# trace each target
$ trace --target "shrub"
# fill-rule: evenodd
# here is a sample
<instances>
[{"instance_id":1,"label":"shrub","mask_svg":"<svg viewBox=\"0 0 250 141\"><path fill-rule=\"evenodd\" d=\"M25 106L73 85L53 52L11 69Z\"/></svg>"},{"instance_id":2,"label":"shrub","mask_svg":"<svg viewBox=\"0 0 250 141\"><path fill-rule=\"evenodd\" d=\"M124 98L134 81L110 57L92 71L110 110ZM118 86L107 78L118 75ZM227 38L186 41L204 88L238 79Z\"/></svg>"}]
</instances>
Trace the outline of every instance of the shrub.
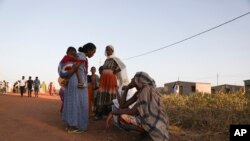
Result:
<instances>
[{"instance_id":1,"label":"shrub","mask_svg":"<svg viewBox=\"0 0 250 141\"><path fill-rule=\"evenodd\" d=\"M230 124L250 124L250 97L242 93L244 92L238 92L240 93L228 94L221 93L217 94L204 94L196 93L189 96L185 96L165 95L163 97L163 101L166 107L166 110L170 120L170 124L178 126L185 130L192 130L198 133L200 130L204 133L211 133L206 137L212 138L213 135L216 141L216 133L222 134L224 138L229 136L229 128ZM198 134L197 138L202 136L203 140L203 134Z\"/></svg>"}]
</instances>

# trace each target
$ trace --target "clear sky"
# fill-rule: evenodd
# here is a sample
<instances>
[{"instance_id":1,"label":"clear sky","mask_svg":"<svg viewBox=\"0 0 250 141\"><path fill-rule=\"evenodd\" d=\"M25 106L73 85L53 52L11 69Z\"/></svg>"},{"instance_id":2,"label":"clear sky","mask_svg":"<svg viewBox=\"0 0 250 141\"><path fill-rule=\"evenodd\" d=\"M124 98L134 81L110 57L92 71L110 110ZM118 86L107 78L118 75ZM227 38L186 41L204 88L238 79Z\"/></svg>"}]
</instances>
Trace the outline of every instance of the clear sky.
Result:
<instances>
[{"instance_id":1,"label":"clear sky","mask_svg":"<svg viewBox=\"0 0 250 141\"><path fill-rule=\"evenodd\" d=\"M212 86L217 85L217 72L218 74L218 84L230 84L243 85L243 80L250 79L250 15L248 15L228 24L197 37L153 53L143 56L126 60L128 58L156 49L161 48L191 36L239 16L250 11L250 0L135 0L45 0L0 0L0 81L6 80L12 83L20 78L24 75L27 79L29 75L33 77L37 76L48 84L49 81L57 82L58 75L57 71L58 63L64 55L68 46L73 46L77 48L88 42L93 42L97 47L97 51L94 57L89 60L89 66L96 66L97 68L105 61L104 50L106 45L111 44L114 46L116 56L124 60L130 78L138 71L143 71L147 72L155 79L157 86L161 86L165 83L181 80L181 81L202 82L211 83Z\"/></svg>"}]
</instances>

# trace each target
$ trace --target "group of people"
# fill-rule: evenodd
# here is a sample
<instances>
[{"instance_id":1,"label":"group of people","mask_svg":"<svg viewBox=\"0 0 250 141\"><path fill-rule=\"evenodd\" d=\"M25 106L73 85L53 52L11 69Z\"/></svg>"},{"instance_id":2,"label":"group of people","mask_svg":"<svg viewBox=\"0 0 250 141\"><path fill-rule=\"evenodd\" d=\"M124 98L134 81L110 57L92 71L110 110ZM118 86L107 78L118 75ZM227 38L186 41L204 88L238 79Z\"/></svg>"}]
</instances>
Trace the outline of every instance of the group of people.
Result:
<instances>
[{"instance_id":1,"label":"group of people","mask_svg":"<svg viewBox=\"0 0 250 141\"><path fill-rule=\"evenodd\" d=\"M32 97L32 93L34 90L35 97L38 97L39 93L44 93L48 92L51 96L52 95L57 92L56 91L56 90L53 82L50 82L47 86L44 80L42 83L41 83L37 75L33 81L31 76L30 75L28 80L25 79L25 76L22 76L22 79L15 82L13 86L13 93L20 93L22 98L26 92L28 93L28 97Z\"/></svg>"},{"instance_id":2,"label":"group of people","mask_svg":"<svg viewBox=\"0 0 250 141\"><path fill-rule=\"evenodd\" d=\"M28 97L32 97L32 92L34 87L34 91L35 97L38 97L39 90L41 85L40 86L40 81L37 76L34 81L33 79L32 81L32 77L30 75L29 78L26 82L25 77L26 76L22 76L22 79L19 81L18 82L19 84L21 97L23 97L24 92L25 93L27 87L28 95Z\"/></svg>"},{"instance_id":3,"label":"group of people","mask_svg":"<svg viewBox=\"0 0 250 141\"><path fill-rule=\"evenodd\" d=\"M165 113L160 93L156 89L155 81L145 72L137 72L130 82L127 77L126 66L121 60L114 55L114 49L112 45L106 46L105 53L107 58L102 66L99 68L100 78L95 74L96 69L92 66L91 70L92 74L88 76L88 58L93 57L96 51L96 46L92 43L88 43L78 49L78 54L74 47L69 47L66 52L66 54L60 62L59 64L58 71L60 77L59 82L62 87L60 91L63 93L63 104L61 108L62 118L67 123L67 131L70 133L81 133L87 131L89 115L91 110L91 105L95 105L93 109L95 114L94 119L98 120L103 118L103 115L107 115L106 122L106 126L108 129L112 120L117 127L127 130L136 130L142 132L147 132L153 140L158 141L162 140L166 141L169 140L169 135L167 129L168 123L168 119ZM136 91L132 97L128 99L128 95L134 87ZM91 103L93 100L94 104Z\"/></svg>"},{"instance_id":4,"label":"group of people","mask_svg":"<svg viewBox=\"0 0 250 141\"><path fill-rule=\"evenodd\" d=\"M3 81L2 83L0 80L0 89L2 94L7 94L9 87L9 82L8 82L4 80Z\"/></svg>"}]
</instances>

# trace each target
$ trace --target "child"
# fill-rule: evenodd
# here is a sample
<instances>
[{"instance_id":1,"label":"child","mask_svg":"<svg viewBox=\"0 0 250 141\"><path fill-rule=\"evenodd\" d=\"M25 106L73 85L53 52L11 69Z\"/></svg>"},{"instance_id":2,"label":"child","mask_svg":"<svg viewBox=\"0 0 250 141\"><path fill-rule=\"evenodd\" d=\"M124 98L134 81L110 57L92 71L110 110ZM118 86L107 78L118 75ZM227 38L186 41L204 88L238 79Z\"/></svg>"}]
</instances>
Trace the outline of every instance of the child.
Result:
<instances>
[{"instance_id":1,"label":"child","mask_svg":"<svg viewBox=\"0 0 250 141\"><path fill-rule=\"evenodd\" d=\"M89 100L88 98L89 106L89 115L91 115L93 111L94 112L95 112L96 106L95 102L97 90L99 85L99 77L96 73L95 75L96 69L93 65L93 67L91 67L91 75L89 75L87 76L88 86L88 96Z\"/></svg>"},{"instance_id":2,"label":"child","mask_svg":"<svg viewBox=\"0 0 250 141\"><path fill-rule=\"evenodd\" d=\"M76 49L73 47L69 47L67 50L66 54L61 61L60 64L65 64L67 65L59 65L59 70L61 69L64 71L58 71L61 73L59 74L61 78L65 79L64 82L65 80L65 85L67 85L67 80L72 76L76 69L78 71L76 71L78 82L78 88L83 88L83 82L80 72L80 70L78 69L82 62L84 62L84 60L81 60L77 59ZM69 64L68 66L67 64L69 62L75 62L75 64L73 65ZM62 69L61 66L64 66Z\"/></svg>"},{"instance_id":3,"label":"child","mask_svg":"<svg viewBox=\"0 0 250 141\"><path fill-rule=\"evenodd\" d=\"M65 79L63 79L59 77L58 80L59 85L61 86L59 91L59 95L62 103L61 102L60 113L64 112L63 111L64 103L64 95L65 87L64 89L65 85Z\"/></svg>"}]
</instances>

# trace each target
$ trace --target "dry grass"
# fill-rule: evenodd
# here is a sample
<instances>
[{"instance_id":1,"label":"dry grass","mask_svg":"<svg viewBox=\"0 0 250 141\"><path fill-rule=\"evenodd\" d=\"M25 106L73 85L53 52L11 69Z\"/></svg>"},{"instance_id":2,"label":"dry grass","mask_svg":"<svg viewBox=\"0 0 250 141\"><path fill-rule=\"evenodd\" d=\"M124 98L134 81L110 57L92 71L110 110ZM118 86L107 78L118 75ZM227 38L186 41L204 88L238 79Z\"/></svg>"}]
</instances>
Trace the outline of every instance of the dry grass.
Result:
<instances>
[{"instance_id":1,"label":"dry grass","mask_svg":"<svg viewBox=\"0 0 250 141\"><path fill-rule=\"evenodd\" d=\"M230 124L250 124L250 96L246 95L245 96L242 92L231 94L225 94L221 93L212 95L204 94L206 95L197 93L190 96L186 96L164 95L163 99L170 120L170 124L178 127L182 129L182 134L191 140L212 140L214 141L229 140L229 128Z\"/></svg>"}]
</instances>

